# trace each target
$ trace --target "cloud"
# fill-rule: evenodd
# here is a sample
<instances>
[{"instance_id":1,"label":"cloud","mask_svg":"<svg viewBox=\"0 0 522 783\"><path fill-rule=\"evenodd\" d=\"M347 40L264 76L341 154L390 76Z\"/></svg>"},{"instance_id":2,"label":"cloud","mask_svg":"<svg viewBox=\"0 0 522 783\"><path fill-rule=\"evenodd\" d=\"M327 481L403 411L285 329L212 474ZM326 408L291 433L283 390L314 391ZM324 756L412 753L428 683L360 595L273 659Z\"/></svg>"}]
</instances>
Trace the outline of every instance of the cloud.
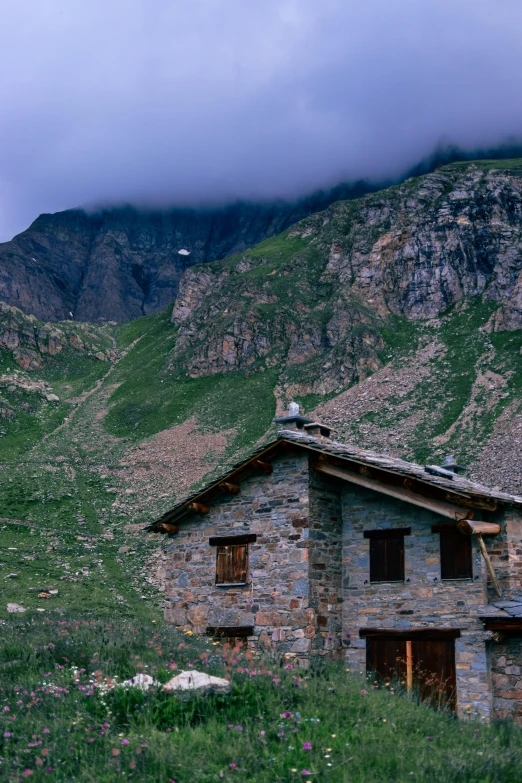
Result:
<instances>
[{"instance_id":1,"label":"cloud","mask_svg":"<svg viewBox=\"0 0 522 783\"><path fill-rule=\"evenodd\" d=\"M471 149L522 138L522 104L518 99L522 57L520 42L522 6L518 0L357 0L51 0L4 0L0 21L0 235L4 240L25 227L38 213L94 203L195 204L242 198L291 197L341 181L362 178L380 180L396 177L444 143Z\"/></svg>"}]
</instances>

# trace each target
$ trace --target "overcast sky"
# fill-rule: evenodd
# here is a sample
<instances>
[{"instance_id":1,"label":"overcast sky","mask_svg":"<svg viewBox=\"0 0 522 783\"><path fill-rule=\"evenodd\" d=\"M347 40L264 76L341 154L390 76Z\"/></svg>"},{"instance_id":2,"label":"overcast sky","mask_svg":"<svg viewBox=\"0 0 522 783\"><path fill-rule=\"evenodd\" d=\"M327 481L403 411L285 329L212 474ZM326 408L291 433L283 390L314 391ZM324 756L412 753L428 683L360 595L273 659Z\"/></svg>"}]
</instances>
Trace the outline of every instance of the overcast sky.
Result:
<instances>
[{"instance_id":1,"label":"overcast sky","mask_svg":"<svg viewBox=\"0 0 522 783\"><path fill-rule=\"evenodd\" d=\"M446 142L469 148L489 146L522 136L522 2L518 0L114 0L0 0L0 239L4 240L26 227L38 214L93 203L177 204L244 198L290 197L344 180L396 176Z\"/></svg>"}]
</instances>

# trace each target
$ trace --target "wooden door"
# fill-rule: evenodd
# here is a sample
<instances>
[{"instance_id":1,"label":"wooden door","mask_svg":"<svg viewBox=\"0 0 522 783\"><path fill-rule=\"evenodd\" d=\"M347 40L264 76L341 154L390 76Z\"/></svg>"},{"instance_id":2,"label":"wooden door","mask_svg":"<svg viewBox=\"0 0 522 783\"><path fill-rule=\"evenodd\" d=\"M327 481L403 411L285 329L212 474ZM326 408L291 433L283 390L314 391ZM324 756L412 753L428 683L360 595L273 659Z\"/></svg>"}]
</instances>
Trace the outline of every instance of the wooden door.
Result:
<instances>
[{"instance_id":1,"label":"wooden door","mask_svg":"<svg viewBox=\"0 0 522 783\"><path fill-rule=\"evenodd\" d=\"M400 640L378 638L367 638L367 672L375 673L377 679L388 681L398 681L402 683L406 681L406 641Z\"/></svg>"},{"instance_id":2,"label":"wooden door","mask_svg":"<svg viewBox=\"0 0 522 783\"><path fill-rule=\"evenodd\" d=\"M367 637L367 673L374 673L379 680L398 682L434 707L456 710L456 683L454 639L406 639L375 637Z\"/></svg>"},{"instance_id":3,"label":"wooden door","mask_svg":"<svg viewBox=\"0 0 522 783\"><path fill-rule=\"evenodd\" d=\"M426 701L438 708L448 708L455 711L456 707L456 678L454 640L415 640L411 642L413 685L418 691L421 700Z\"/></svg>"}]
</instances>

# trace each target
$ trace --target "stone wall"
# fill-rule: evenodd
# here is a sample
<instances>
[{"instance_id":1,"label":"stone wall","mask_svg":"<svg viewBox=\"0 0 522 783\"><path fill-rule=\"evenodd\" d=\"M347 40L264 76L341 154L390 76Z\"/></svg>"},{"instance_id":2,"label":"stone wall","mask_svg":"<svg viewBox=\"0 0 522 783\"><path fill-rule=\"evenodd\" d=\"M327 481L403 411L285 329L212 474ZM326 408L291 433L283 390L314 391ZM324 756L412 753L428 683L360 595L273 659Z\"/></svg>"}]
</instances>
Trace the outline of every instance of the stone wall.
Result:
<instances>
[{"instance_id":1,"label":"stone wall","mask_svg":"<svg viewBox=\"0 0 522 783\"><path fill-rule=\"evenodd\" d=\"M346 651L346 658L353 670L365 672L366 641L359 638L360 628L460 628L461 636L455 640L458 712L469 715L470 710L486 717L491 714L491 690L483 627L478 617L481 608L486 602L486 571L477 544L473 540L473 580L440 581L440 536L431 532L432 525L441 523L440 516L395 499L352 485L344 484L342 491L343 529L343 594L343 641ZM411 527L411 535L405 536L405 583L369 583L369 541L363 537L364 531L390 527Z\"/></svg>"},{"instance_id":2,"label":"stone wall","mask_svg":"<svg viewBox=\"0 0 522 783\"><path fill-rule=\"evenodd\" d=\"M342 620L342 512L340 487L319 474L310 465L310 527L309 531L310 551L309 555L310 593L310 605L317 614L317 631L312 641L312 648L314 652L337 658L342 652L341 642Z\"/></svg>"},{"instance_id":3,"label":"stone wall","mask_svg":"<svg viewBox=\"0 0 522 783\"><path fill-rule=\"evenodd\" d=\"M194 517L180 526L180 532L171 539L166 582L166 620L199 633L205 633L207 626L254 626L254 636L250 638L250 646L255 645L306 658L316 631L316 613L310 604L308 570L308 524L309 520L308 459L305 454L291 453L273 461L273 474L255 475L242 481L239 495L223 495L222 501L212 504L209 514ZM216 548L209 546L209 537L255 533L258 539L250 546L249 585L234 587L215 586Z\"/></svg>"},{"instance_id":4,"label":"stone wall","mask_svg":"<svg viewBox=\"0 0 522 783\"><path fill-rule=\"evenodd\" d=\"M500 643L491 643L490 649L491 673L493 688L493 714L495 718L502 719L510 718L522 723L522 638L506 639Z\"/></svg>"}]
</instances>

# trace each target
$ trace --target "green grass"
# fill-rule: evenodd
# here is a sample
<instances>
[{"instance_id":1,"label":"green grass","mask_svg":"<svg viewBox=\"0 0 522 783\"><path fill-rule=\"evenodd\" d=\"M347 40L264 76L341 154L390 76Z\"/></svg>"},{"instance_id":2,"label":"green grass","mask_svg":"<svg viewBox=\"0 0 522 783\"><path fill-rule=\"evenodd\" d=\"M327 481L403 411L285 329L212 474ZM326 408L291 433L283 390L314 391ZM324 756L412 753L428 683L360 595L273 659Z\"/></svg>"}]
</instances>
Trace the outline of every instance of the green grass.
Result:
<instances>
[{"instance_id":1,"label":"green grass","mask_svg":"<svg viewBox=\"0 0 522 783\"><path fill-rule=\"evenodd\" d=\"M30 779L106 783L118 780L199 783L241 780L261 783L328 780L334 783L398 783L413 780L431 783L511 783L519 779L522 760L522 729L512 724L482 725L475 721L463 722L432 710L386 688L376 690L338 663L301 671L280 667L277 658L243 656L203 638L188 637L170 628L146 622L108 622L79 615L75 618L19 616L0 626L0 779L14 781ZM120 682L144 671L163 683L183 669L192 668L231 678L231 692L181 700L156 688L146 693L118 686L108 691L99 686L110 678Z\"/></svg>"}]
</instances>

